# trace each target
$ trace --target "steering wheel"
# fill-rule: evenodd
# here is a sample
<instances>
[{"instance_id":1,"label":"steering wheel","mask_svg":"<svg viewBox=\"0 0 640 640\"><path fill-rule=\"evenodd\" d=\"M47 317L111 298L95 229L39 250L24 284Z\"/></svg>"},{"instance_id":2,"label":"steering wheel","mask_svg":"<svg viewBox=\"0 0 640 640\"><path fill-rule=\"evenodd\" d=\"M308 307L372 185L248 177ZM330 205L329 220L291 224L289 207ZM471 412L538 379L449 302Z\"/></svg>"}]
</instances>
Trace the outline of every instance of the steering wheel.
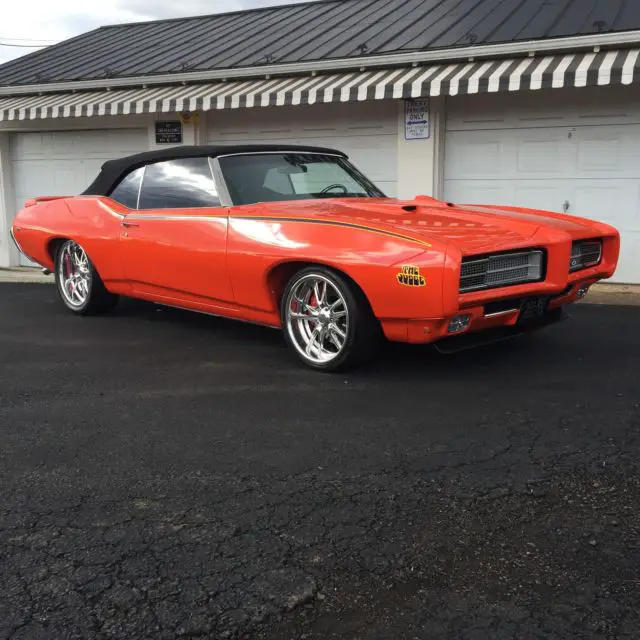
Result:
<instances>
[{"instance_id":1,"label":"steering wheel","mask_svg":"<svg viewBox=\"0 0 640 640\"><path fill-rule=\"evenodd\" d=\"M333 190L336 189L341 189L344 194L348 193L348 188L341 184L336 183L328 186L321 190L320 194L322 195L328 193Z\"/></svg>"}]
</instances>

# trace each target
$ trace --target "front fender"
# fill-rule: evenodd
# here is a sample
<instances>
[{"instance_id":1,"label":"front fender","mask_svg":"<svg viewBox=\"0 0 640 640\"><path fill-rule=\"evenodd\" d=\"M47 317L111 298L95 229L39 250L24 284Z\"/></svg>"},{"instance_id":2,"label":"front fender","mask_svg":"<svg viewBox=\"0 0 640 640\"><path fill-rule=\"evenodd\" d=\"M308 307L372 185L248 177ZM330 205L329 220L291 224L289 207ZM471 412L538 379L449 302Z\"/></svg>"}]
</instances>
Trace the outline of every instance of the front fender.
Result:
<instances>
[{"instance_id":1,"label":"front fender","mask_svg":"<svg viewBox=\"0 0 640 640\"><path fill-rule=\"evenodd\" d=\"M286 264L320 264L342 271L358 284L368 298L374 313L379 318L403 318L440 317L443 306L443 272L447 252L442 246L420 241L413 241L394 236L326 224L310 224L300 221L273 221L230 217L227 252L227 263L235 299L238 304L270 312L277 312L277 297L270 289L270 273ZM415 268L424 281L405 283L399 278L404 266Z\"/></svg>"}]
</instances>

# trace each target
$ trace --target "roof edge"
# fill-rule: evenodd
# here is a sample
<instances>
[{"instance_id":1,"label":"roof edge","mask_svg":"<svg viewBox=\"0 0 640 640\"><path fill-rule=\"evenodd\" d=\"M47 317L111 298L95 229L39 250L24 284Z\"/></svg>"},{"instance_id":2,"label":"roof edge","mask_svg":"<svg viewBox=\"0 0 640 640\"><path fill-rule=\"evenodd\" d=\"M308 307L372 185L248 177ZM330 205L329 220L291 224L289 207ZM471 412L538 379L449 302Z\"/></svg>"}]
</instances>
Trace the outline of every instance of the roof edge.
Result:
<instances>
[{"instance_id":1,"label":"roof edge","mask_svg":"<svg viewBox=\"0 0 640 640\"><path fill-rule=\"evenodd\" d=\"M465 61L521 55L547 54L605 48L622 47L640 44L640 29L620 32L505 43L489 45L476 45L427 51L372 55L355 58L340 58L328 60L219 69L205 71L161 74L149 76L138 76L28 85L0 85L0 96L10 96L26 94L123 88L137 86L186 84L198 82L235 80L307 73L329 73L356 69L360 70L427 63Z\"/></svg>"}]
</instances>

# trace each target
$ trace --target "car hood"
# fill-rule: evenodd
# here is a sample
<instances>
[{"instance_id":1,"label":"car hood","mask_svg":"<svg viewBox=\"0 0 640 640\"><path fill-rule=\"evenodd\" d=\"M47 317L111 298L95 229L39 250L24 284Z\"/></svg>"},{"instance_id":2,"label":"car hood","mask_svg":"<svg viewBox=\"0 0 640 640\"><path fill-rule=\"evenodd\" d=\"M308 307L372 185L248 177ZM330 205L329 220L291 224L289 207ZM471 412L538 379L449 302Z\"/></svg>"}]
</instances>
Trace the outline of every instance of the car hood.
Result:
<instances>
[{"instance_id":1,"label":"car hood","mask_svg":"<svg viewBox=\"0 0 640 640\"><path fill-rule=\"evenodd\" d=\"M268 216L277 211L279 216L310 218L371 226L425 241L436 240L446 244L453 244L465 254L479 254L485 252L530 246L532 238L542 226L571 233L584 233L589 229L585 224L560 215L543 212L531 212L486 206L453 205L428 198L412 200L382 199L375 198L332 199L323 200L280 202L261 205L264 214Z\"/></svg>"}]
</instances>

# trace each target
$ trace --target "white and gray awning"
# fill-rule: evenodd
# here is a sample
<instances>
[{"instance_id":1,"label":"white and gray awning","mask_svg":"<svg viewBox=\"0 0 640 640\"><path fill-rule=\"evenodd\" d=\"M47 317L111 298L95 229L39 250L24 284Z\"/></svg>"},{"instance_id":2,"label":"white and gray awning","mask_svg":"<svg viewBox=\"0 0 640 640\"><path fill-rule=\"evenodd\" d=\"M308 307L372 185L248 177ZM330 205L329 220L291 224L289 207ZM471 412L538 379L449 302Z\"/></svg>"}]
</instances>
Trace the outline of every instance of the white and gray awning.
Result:
<instances>
[{"instance_id":1,"label":"white and gray awning","mask_svg":"<svg viewBox=\"0 0 640 640\"><path fill-rule=\"evenodd\" d=\"M46 94L0 98L0 121L192 111L357 101L536 90L551 88L620 85L628 85L640 79L640 49L483 61L476 61L334 74L231 81L188 85Z\"/></svg>"}]
</instances>

